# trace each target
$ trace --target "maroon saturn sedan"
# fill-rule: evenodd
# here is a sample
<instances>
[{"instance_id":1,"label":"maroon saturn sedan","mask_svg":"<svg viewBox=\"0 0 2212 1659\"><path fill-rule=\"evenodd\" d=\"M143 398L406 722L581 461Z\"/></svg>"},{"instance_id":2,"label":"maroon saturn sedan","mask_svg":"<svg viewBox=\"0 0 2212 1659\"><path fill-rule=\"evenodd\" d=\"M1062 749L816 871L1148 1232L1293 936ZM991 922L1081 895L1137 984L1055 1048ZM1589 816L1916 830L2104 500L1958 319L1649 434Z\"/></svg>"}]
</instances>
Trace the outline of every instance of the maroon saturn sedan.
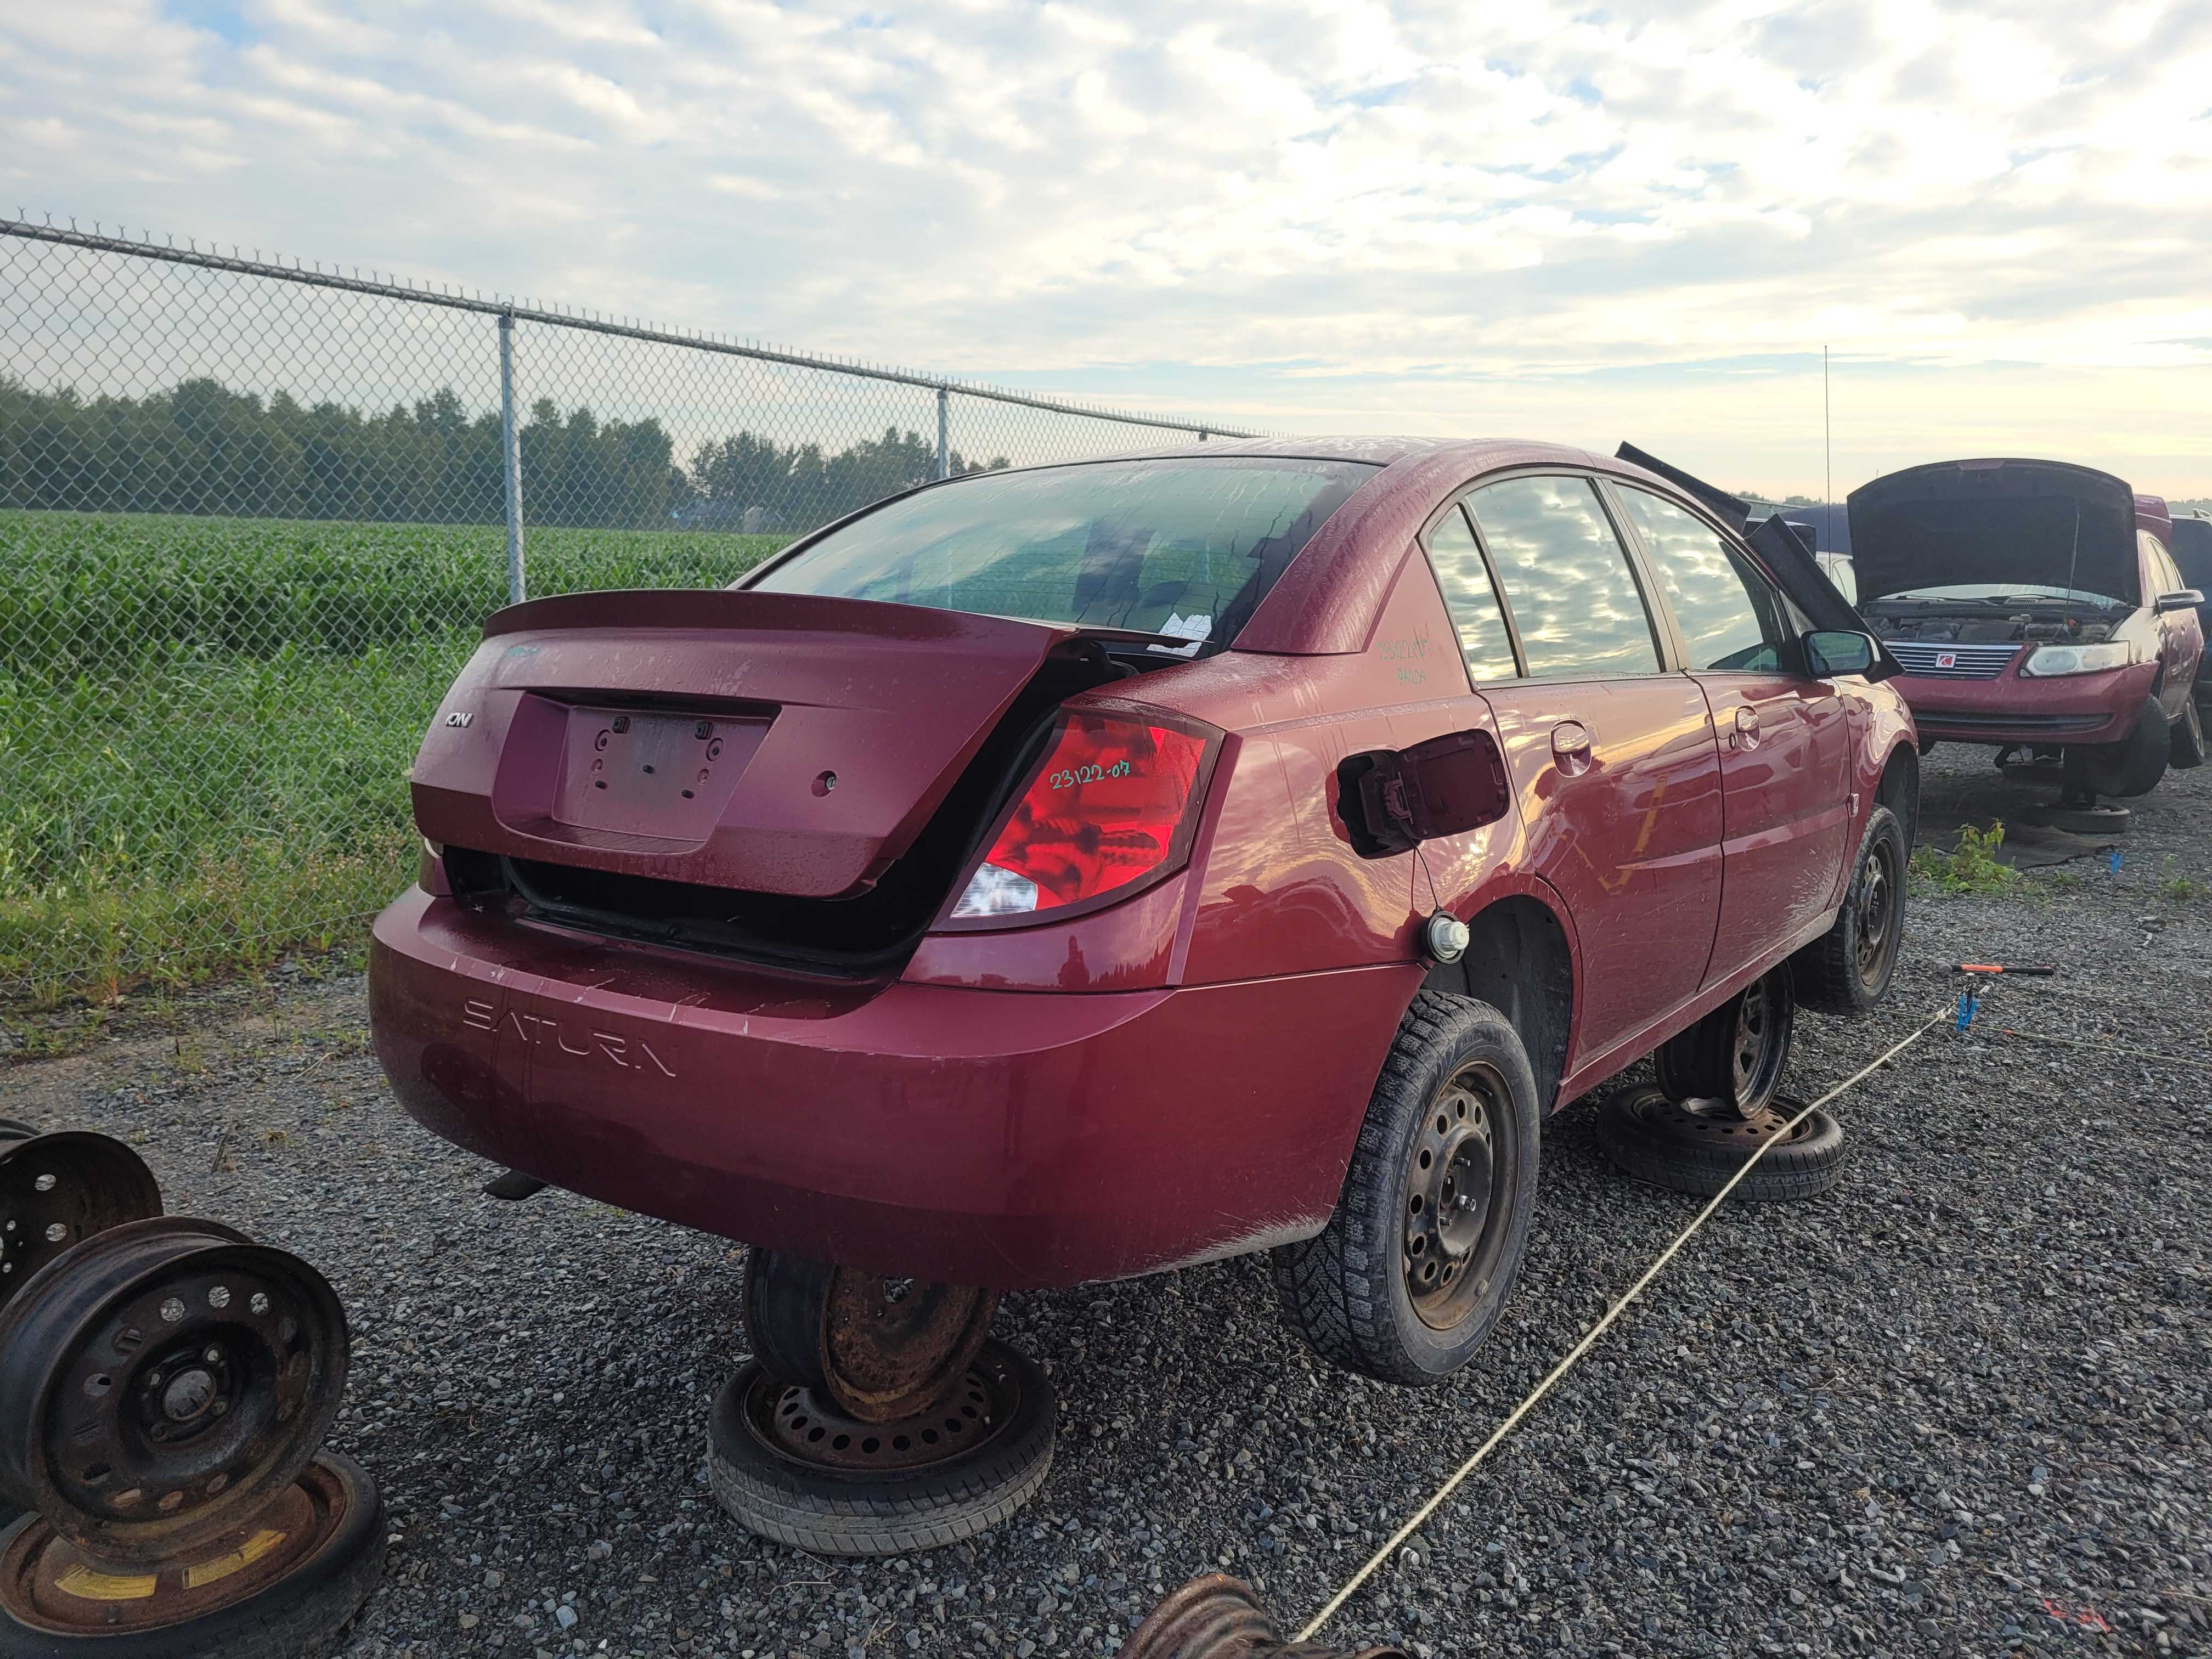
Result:
<instances>
[{"instance_id":1,"label":"maroon saturn sedan","mask_svg":"<svg viewBox=\"0 0 2212 1659\"><path fill-rule=\"evenodd\" d=\"M2164 503L2101 471L2063 463L2017 459L1932 463L1877 478L1849 497L1850 534L1860 610L1905 672L1896 683L1911 703L1923 743L1962 742L2061 757L2069 799L2085 805L2096 795L2138 796L2156 787L2169 765L2196 766L2205 756L2201 716L2191 698L2204 646L2196 608L2203 598L2182 578L2167 549L2173 526Z\"/></svg>"},{"instance_id":2,"label":"maroon saturn sedan","mask_svg":"<svg viewBox=\"0 0 2212 1659\"><path fill-rule=\"evenodd\" d=\"M962 1352L997 1291L1138 1275L1237 1253L1273 1249L1291 1318L1325 1354L1381 1377L1425 1382L1460 1367L1498 1316L1526 1241L1545 1115L1665 1045L1683 1093L1771 1096L1793 1002L1849 1013L1883 997L1895 962L1917 766L1914 726L1875 644L1793 538L1750 544L1707 497L1634 463L1536 443L1358 440L1259 442L969 476L896 496L812 534L727 591L578 593L501 611L432 720L412 775L422 876L375 925L371 989L376 1048L406 1110L441 1135L538 1179L750 1243L756 1288L795 1261L821 1319L834 1317L838 1271L973 1289L936 1328ZM837 1368L835 1341L800 1330L791 1366Z\"/></svg>"}]
</instances>

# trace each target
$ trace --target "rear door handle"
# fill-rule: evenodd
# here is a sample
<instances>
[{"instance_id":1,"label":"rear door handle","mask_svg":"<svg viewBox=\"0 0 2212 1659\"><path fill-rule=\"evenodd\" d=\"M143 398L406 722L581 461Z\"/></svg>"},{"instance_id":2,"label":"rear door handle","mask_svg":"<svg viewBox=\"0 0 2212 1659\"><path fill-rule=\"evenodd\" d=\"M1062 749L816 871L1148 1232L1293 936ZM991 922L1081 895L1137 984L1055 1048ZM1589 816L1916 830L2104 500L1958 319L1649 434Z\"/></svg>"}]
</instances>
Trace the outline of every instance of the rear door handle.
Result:
<instances>
[{"instance_id":1,"label":"rear door handle","mask_svg":"<svg viewBox=\"0 0 2212 1659\"><path fill-rule=\"evenodd\" d=\"M1735 713L1734 727L1730 739L1731 747L1749 750L1758 746L1760 732L1760 715L1754 707L1746 704L1738 706Z\"/></svg>"},{"instance_id":2,"label":"rear door handle","mask_svg":"<svg viewBox=\"0 0 2212 1659\"><path fill-rule=\"evenodd\" d=\"M1561 772L1568 775L1578 775L1589 769L1592 763L1592 740L1590 732L1580 721L1566 720L1555 726L1552 733L1552 747L1555 762Z\"/></svg>"}]
</instances>

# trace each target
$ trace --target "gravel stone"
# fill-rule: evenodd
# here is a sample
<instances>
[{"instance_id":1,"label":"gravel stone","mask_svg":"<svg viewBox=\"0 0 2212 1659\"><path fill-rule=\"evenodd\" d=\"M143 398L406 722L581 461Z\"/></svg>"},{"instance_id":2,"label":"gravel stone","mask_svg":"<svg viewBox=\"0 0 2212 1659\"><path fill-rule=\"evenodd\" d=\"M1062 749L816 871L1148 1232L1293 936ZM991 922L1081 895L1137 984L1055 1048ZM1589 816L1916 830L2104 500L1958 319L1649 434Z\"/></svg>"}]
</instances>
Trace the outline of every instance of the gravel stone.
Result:
<instances>
[{"instance_id":1,"label":"gravel stone","mask_svg":"<svg viewBox=\"0 0 2212 1659\"><path fill-rule=\"evenodd\" d=\"M2139 799L2119 870L2082 859L1992 897L1915 895L1896 996L1864 1024L1803 1017L1789 1087L1807 1097L1842 1079L1958 994L1957 960L2055 961L2059 978L1997 981L1969 1031L1943 1027L1834 1106L1853 1146L1843 1185L1812 1202L1724 1209L1550 1397L1340 1615L1328 1634L1346 1644L1397 1639L1419 1654L2212 1654L2212 768ZM1589 1102L1548 1121L1531 1258L1496 1338L1454 1386L1401 1392L1324 1370L1283 1331L1259 1260L1006 1301L1000 1331L1048 1367L1062 1401L1061 1441L1048 1484L1014 1523L972 1543L902 1560L823 1561L755 1540L714 1507L702 1467L708 1401L744 1355L737 1312L742 1248L557 1192L507 1205L478 1195L489 1170L399 1115L368 1052L362 980L293 969L256 1007L230 992L149 1006L91 1051L9 1070L8 1113L123 1136L155 1165L173 1213L216 1217L316 1261L345 1298L356 1343L349 1394L332 1442L375 1470L391 1503L392 1565L345 1650L363 1659L456 1656L1107 1655L1170 1588L1214 1567L1254 1581L1285 1624L1301 1621L1427 1496L1697 1211L1697 1200L1626 1182L1595 1152ZM1928 760L1929 793L1989 791L1987 754L1945 749Z\"/></svg>"}]
</instances>

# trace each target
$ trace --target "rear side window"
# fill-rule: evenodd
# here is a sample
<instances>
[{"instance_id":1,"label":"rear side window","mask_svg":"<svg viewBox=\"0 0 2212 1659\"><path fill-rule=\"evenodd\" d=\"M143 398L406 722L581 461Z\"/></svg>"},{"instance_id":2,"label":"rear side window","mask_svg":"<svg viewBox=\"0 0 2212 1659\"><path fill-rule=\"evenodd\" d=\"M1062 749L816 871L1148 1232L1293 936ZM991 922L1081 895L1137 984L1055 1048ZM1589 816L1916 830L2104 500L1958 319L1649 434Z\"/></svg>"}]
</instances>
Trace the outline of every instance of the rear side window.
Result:
<instances>
[{"instance_id":1,"label":"rear side window","mask_svg":"<svg viewBox=\"0 0 2212 1659\"><path fill-rule=\"evenodd\" d=\"M1780 666L1779 647L1786 635L1775 594L1756 571L1701 520L1673 502L1636 487L1619 486L1618 495L1665 587L1686 644L1686 666L1702 671L1773 672Z\"/></svg>"},{"instance_id":2,"label":"rear side window","mask_svg":"<svg viewBox=\"0 0 2212 1659\"><path fill-rule=\"evenodd\" d=\"M749 585L761 591L878 600L959 611L1162 634L1194 653L1202 643L1227 644L1309 538L1376 469L1364 464L1262 457L1111 462L976 476L894 499L816 542Z\"/></svg>"},{"instance_id":3,"label":"rear side window","mask_svg":"<svg viewBox=\"0 0 2212 1659\"><path fill-rule=\"evenodd\" d=\"M1467 499L1517 626L1529 676L1540 678L1607 678L1657 672L1659 659L1650 621L1623 550L1589 480L1566 477L1533 477L1508 480L1473 491Z\"/></svg>"},{"instance_id":4,"label":"rear side window","mask_svg":"<svg viewBox=\"0 0 2212 1659\"><path fill-rule=\"evenodd\" d=\"M2172 556L2185 586L2197 588L2212 596L2212 520L2177 520Z\"/></svg>"},{"instance_id":5,"label":"rear side window","mask_svg":"<svg viewBox=\"0 0 2212 1659\"><path fill-rule=\"evenodd\" d=\"M1519 672L1500 605L1480 550L1461 509L1455 507L1431 530L1426 550L1454 624L1471 679L1478 683L1514 678Z\"/></svg>"}]
</instances>

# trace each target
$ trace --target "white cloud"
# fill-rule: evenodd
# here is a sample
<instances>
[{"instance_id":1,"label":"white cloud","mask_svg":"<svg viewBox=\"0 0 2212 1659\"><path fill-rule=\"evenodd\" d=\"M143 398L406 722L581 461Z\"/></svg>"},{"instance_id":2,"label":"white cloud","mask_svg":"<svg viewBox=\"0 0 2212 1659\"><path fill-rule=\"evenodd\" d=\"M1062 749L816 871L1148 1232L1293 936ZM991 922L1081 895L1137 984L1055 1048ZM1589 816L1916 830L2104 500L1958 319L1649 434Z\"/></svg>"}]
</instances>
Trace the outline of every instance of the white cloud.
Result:
<instances>
[{"instance_id":1,"label":"white cloud","mask_svg":"<svg viewBox=\"0 0 2212 1659\"><path fill-rule=\"evenodd\" d=\"M1511 405L1601 414L1612 371L1837 353L1977 397L1988 448L2004 448L2039 395L2010 365L2044 365L2054 379L2212 372L2212 10L2196 0L2131 5L2094 18L2070 4L1845 0L1818 6L1698 0L1627 19L1549 3L1288 0L1198 11L1164 0L1096 7L1001 0L869 9L739 0L453 0L398 8L356 0L252 0L196 23L198 0L88 0L0 17L0 94L23 161L0 169L32 206L265 245L851 354L1112 392L1150 364L1159 401L1226 398L1263 424L1370 423L1366 387L1393 382L1391 425L1442 425L1459 414L1448 383ZM2212 488L2212 420L2154 452L2185 456Z\"/></svg>"}]
</instances>

